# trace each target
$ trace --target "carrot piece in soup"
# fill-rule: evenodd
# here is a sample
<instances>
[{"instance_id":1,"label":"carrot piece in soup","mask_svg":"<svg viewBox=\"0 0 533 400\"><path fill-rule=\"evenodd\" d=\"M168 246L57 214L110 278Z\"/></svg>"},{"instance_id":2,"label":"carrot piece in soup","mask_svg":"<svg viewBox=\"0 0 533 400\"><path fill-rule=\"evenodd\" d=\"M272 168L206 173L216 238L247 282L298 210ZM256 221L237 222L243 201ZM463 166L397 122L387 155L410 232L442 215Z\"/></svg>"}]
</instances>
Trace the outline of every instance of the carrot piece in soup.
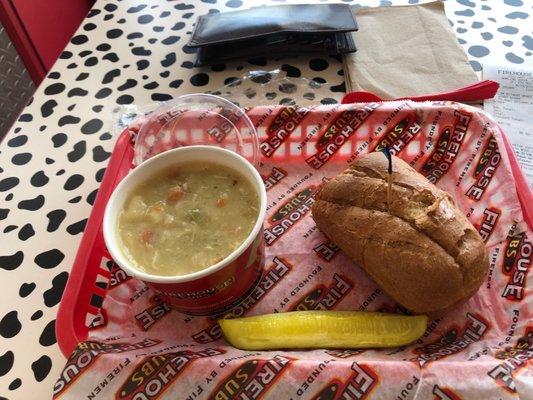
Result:
<instances>
[{"instance_id":1,"label":"carrot piece in soup","mask_svg":"<svg viewBox=\"0 0 533 400\"><path fill-rule=\"evenodd\" d=\"M182 187L180 186L175 186L169 190L167 197L167 202L171 203L175 203L180 200L183 196L184 192Z\"/></svg>"}]
</instances>

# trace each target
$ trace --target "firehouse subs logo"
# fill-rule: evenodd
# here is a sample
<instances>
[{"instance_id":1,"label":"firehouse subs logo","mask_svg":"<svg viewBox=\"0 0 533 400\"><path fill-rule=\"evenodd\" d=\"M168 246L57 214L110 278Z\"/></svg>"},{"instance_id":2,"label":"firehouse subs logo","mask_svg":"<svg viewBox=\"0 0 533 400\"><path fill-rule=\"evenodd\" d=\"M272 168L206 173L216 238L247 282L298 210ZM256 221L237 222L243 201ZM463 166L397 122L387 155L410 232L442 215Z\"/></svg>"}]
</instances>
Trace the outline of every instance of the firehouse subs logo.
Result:
<instances>
[{"instance_id":1,"label":"firehouse subs logo","mask_svg":"<svg viewBox=\"0 0 533 400\"><path fill-rule=\"evenodd\" d=\"M199 351L192 351L188 350L151 356L144 358L129 376L124 383L115 394L116 400L141 400L156 399L160 397L171 385L196 359L210 357L226 353L224 350L207 348Z\"/></svg>"},{"instance_id":2,"label":"firehouse subs logo","mask_svg":"<svg viewBox=\"0 0 533 400\"><path fill-rule=\"evenodd\" d=\"M131 277L124 272L118 265L114 264L110 273L110 280L109 287L111 288L115 287L124 282L130 279Z\"/></svg>"},{"instance_id":3,"label":"firehouse subs logo","mask_svg":"<svg viewBox=\"0 0 533 400\"><path fill-rule=\"evenodd\" d=\"M420 131L421 127L415 120L414 116L408 116L399 122L392 128L388 131L385 134L372 151L380 151L387 147L389 148L392 155L396 155L403 150Z\"/></svg>"},{"instance_id":4,"label":"firehouse subs logo","mask_svg":"<svg viewBox=\"0 0 533 400\"><path fill-rule=\"evenodd\" d=\"M495 137L492 135L488 143L485 147L475 168L474 173L476 180L472 186L467 190L466 195L476 201L480 200L491 181L501 160L501 156L499 150Z\"/></svg>"},{"instance_id":5,"label":"firehouse subs logo","mask_svg":"<svg viewBox=\"0 0 533 400\"><path fill-rule=\"evenodd\" d=\"M347 278L339 274L335 273L333 277L333 282L329 285L319 284L305 295L295 304L290 309L290 311L300 311L322 309L326 310L331 309L343 299L353 286L353 283Z\"/></svg>"},{"instance_id":6,"label":"firehouse subs logo","mask_svg":"<svg viewBox=\"0 0 533 400\"><path fill-rule=\"evenodd\" d=\"M287 369L290 363L291 359L277 355L268 360L251 359L243 363L233 370L225 380L210 394L209 399L216 400L246 400L259 399L266 395L269 390Z\"/></svg>"},{"instance_id":7,"label":"firehouse subs logo","mask_svg":"<svg viewBox=\"0 0 533 400\"><path fill-rule=\"evenodd\" d=\"M277 167L273 167L271 172L270 174L266 176L262 176L262 177L265 187L267 191L273 187L288 175L287 171Z\"/></svg>"},{"instance_id":8,"label":"firehouse subs logo","mask_svg":"<svg viewBox=\"0 0 533 400\"><path fill-rule=\"evenodd\" d=\"M505 350L498 351L495 355L496 358L504 360L503 363L494 368L488 372L489 376L497 382L500 386L513 393L516 393L516 388L513 377L520 370L526 367L533 357L533 327L529 327L525 335L517 340L515 346L505 348Z\"/></svg>"},{"instance_id":9,"label":"firehouse subs logo","mask_svg":"<svg viewBox=\"0 0 533 400\"><path fill-rule=\"evenodd\" d=\"M270 222L275 224L263 230L266 244L270 246L282 236L311 210L311 207L314 202L314 195L318 188L314 184L297 193L274 212L270 220Z\"/></svg>"},{"instance_id":10,"label":"firehouse subs logo","mask_svg":"<svg viewBox=\"0 0 533 400\"><path fill-rule=\"evenodd\" d=\"M378 381L378 376L370 367L354 362L351 367L352 373L348 379L344 381L336 378L332 380L312 398L314 400L356 400L365 399L377 385Z\"/></svg>"},{"instance_id":11,"label":"firehouse subs logo","mask_svg":"<svg viewBox=\"0 0 533 400\"><path fill-rule=\"evenodd\" d=\"M158 321L171 310L170 306L163 302L155 295L151 300L152 306L135 315L136 322L143 330L147 331Z\"/></svg>"},{"instance_id":12,"label":"firehouse subs logo","mask_svg":"<svg viewBox=\"0 0 533 400\"><path fill-rule=\"evenodd\" d=\"M501 215L501 211L495 208L486 208L483 213L483 219L478 229L478 231L484 242L487 242L491 235L496 225L500 215Z\"/></svg>"},{"instance_id":13,"label":"firehouse subs logo","mask_svg":"<svg viewBox=\"0 0 533 400\"><path fill-rule=\"evenodd\" d=\"M430 182L435 183L449 170L459 152L463 141L466 136L467 131L472 115L464 111L454 110L455 122L453 128L445 128L439 136L433 152L422 168L422 172Z\"/></svg>"},{"instance_id":14,"label":"firehouse subs logo","mask_svg":"<svg viewBox=\"0 0 533 400\"><path fill-rule=\"evenodd\" d=\"M232 309L225 317L241 317L274 288L279 282L291 269L292 265L285 260L277 257L273 258L273 265L265 271L263 277L257 286L251 294L237 306ZM192 335L192 337L196 342L204 344L217 340L222 337L219 325L214 322L211 326L197 333Z\"/></svg>"},{"instance_id":15,"label":"firehouse subs logo","mask_svg":"<svg viewBox=\"0 0 533 400\"><path fill-rule=\"evenodd\" d=\"M462 331L458 328L451 329L440 339L433 343L414 349L414 353L419 355L412 361L418 361L422 367L429 362L437 360L459 352L466 348L471 344L478 341L482 338L489 328L488 322L478 315L467 313L468 322Z\"/></svg>"},{"instance_id":16,"label":"firehouse subs logo","mask_svg":"<svg viewBox=\"0 0 533 400\"><path fill-rule=\"evenodd\" d=\"M299 124L309 112L309 109L301 107L289 107L282 108L279 114L275 117L273 122L267 129L267 136L260 144L261 151L266 157L270 157L296 129L299 125Z\"/></svg>"},{"instance_id":17,"label":"firehouse subs logo","mask_svg":"<svg viewBox=\"0 0 533 400\"><path fill-rule=\"evenodd\" d=\"M53 398L57 398L91 366L98 358L102 353L120 353L132 351L153 346L160 343L160 340L145 339L136 343L102 343L90 341L79 343L72 355L69 358L59 378L54 386Z\"/></svg>"},{"instance_id":18,"label":"firehouse subs logo","mask_svg":"<svg viewBox=\"0 0 533 400\"><path fill-rule=\"evenodd\" d=\"M373 111L380 106L376 103L370 103L360 108L346 110L339 114L326 129L322 136L318 139L317 144L318 150L316 154L306 159L306 162L312 167L319 170L348 140L355 132L360 125L371 115Z\"/></svg>"},{"instance_id":19,"label":"firehouse subs logo","mask_svg":"<svg viewBox=\"0 0 533 400\"><path fill-rule=\"evenodd\" d=\"M212 137L217 143L221 143L225 139L228 134L234 130L236 125L240 122L241 118L240 112L238 113L228 110L220 110L220 116L215 119L216 122L215 125L207 129L208 135ZM199 118L206 118L203 115Z\"/></svg>"},{"instance_id":20,"label":"firehouse subs logo","mask_svg":"<svg viewBox=\"0 0 533 400\"><path fill-rule=\"evenodd\" d=\"M435 396L432 400L461 400L461 397L460 397L449 388L439 387L438 385L434 385L432 392Z\"/></svg>"},{"instance_id":21,"label":"firehouse subs logo","mask_svg":"<svg viewBox=\"0 0 533 400\"><path fill-rule=\"evenodd\" d=\"M524 232L522 234L508 238L504 254L503 266L503 273L508 277L508 281L502 293L502 297L515 301L520 301L524 296L524 289L526 285L527 275L531 267L532 262L533 244Z\"/></svg>"},{"instance_id":22,"label":"firehouse subs logo","mask_svg":"<svg viewBox=\"0 0 533 400\"><path fill-rule=\"evenodd\" d=\"M328 262L331 261L340 250L338 246L331 242L324 242L326 243L321 243L313 248L313 249L317 254L319 257Z\"/></svg>"}]
</instances>

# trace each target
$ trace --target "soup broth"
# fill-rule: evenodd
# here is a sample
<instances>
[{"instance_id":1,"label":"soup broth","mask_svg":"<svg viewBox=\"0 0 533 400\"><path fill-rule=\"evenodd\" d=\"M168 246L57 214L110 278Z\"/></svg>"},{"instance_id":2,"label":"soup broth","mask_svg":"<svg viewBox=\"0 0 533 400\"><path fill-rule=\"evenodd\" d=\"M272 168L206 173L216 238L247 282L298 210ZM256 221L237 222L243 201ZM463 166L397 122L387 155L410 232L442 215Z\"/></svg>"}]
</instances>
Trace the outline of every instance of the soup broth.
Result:
<instances>
[{"instance_id":1,"label":"soup broth","mask_svg":"<svg viewBox=\"0 0 533 400\"><path fill-rule=\"evenodd\" d=\"M257 191L245 177L231 168L215 163L196 163L192 162L176 165L156 175L151 179L135 188L128 198L118 220L118 231L124 246L124 253L139 270L155 275L168 276L189 274L206 268L221 261L242 244L254 227L259 211L259 197Z\"/></svg>"}]
</instances>

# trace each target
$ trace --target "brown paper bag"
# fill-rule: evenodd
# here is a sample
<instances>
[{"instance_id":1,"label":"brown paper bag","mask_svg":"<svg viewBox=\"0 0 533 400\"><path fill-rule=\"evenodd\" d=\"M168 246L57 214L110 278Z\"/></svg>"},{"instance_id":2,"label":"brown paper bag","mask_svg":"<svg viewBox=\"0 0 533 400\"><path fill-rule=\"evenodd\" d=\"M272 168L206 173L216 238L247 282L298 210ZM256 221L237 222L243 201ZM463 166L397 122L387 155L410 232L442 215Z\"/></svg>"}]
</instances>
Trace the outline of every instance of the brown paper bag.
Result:
<instances>
[{"instance_id":1,"label":"brown paper bag","mask_svg":"<svg viewBox=\"0 0 533 400\"><path fill-rule=\"evenodd\" d=\"M469 64L467 57L450 27L441 1L412 6L399 6L372 8L361 8L354 10L359 26L359 31L353 33L358 52L345 55L344 60L345 79L347 91L369 91L384 99L391 99L401 97L428 94L451 90L478 82L478 77Z\"/></svg>"}]
</instances>

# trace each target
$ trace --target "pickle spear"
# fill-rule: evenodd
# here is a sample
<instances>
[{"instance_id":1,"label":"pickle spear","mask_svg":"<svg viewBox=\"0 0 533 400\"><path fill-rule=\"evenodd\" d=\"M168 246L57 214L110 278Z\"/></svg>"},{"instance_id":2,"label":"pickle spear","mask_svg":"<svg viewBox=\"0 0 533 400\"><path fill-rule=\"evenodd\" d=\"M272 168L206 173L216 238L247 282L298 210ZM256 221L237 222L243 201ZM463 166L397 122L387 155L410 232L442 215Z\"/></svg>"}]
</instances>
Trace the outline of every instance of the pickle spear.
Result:
<instances>
[{"instance_id":1,"label":"pickle spear","mask_svg":"<svg viewBox=\"0 0 533 400\"><path fill-rule=\"evenodd\" d=\"M422 315L410 316L373 312L329 311L296 311L230 319L222 319L218 321L226 340L234 347L245 350L254 350L332 348L371 348L394 347L406 345L417 339L425 332L427 324L427 316Z\"/></svg>"}]
</instances>

